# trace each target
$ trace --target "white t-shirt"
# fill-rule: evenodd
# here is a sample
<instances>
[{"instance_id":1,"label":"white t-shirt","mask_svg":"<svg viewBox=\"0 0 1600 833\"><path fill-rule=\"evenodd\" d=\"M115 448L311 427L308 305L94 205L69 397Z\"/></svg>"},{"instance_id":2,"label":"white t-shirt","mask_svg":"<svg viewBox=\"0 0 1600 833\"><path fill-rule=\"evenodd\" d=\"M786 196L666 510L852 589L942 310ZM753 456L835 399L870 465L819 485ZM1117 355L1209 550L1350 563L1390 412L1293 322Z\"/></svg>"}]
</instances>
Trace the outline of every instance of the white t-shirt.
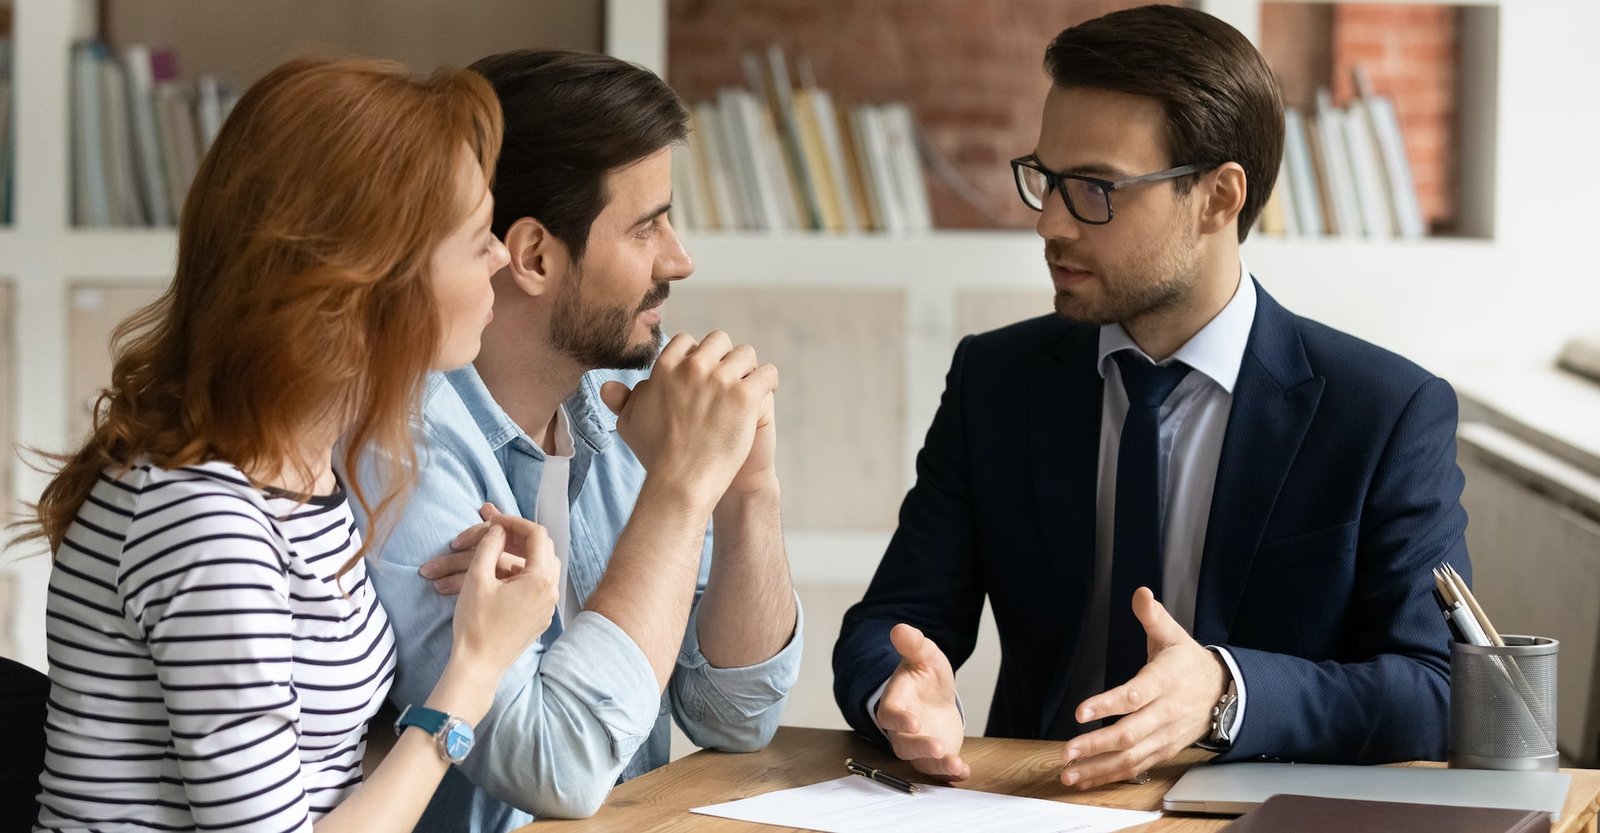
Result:
<instances>
[{"instance_id":1,"label":"white t-shirt","mask_svg":"<svg viewBox=\"0 0 1600 833\"><path fill-rule=\"evenodd\" d=\"M545 460L542 470L534 521L546 527L561 567L560 592L557 610L564 627L572 622L579 609L569 567L571 543L569 489L571 464L575 453L574 441L564 403L556 412L554 434L555 449L543 449Z\"/></svg>"}]
</instances>

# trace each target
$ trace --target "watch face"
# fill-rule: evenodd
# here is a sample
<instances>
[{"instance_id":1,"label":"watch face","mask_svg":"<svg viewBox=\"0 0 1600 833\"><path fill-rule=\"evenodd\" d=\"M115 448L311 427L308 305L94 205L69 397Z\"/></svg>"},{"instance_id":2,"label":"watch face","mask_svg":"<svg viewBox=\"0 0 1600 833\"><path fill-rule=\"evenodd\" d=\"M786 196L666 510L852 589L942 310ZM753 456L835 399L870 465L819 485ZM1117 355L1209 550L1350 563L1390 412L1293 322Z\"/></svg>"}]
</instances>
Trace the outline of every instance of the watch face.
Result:
<instances>
[{"instance_id":1,"label":"watch face","mask_svg":"<svg viewBox=\"0 0 1600 833\"><path fill-rule=\"evenodd\" d=\"M444 740L446 753L451 760L458 762L464 759L472 749L474 742L474 735L471 726L462 721L454 721L447 731Z\"/></svg>"},{"instance_id":2,"label":"watch face","mask_svg":"<svg viewBox=\"0 0 1600 833\"><path fill-rule=\"evenodd\" d=\"M1220 714L1217 720L1213 738L1218 742L1231 742L1231 732L1238 706L1238 699L1229 694L1226 704L1220 707Z\"/></svg>"}]
</instances>

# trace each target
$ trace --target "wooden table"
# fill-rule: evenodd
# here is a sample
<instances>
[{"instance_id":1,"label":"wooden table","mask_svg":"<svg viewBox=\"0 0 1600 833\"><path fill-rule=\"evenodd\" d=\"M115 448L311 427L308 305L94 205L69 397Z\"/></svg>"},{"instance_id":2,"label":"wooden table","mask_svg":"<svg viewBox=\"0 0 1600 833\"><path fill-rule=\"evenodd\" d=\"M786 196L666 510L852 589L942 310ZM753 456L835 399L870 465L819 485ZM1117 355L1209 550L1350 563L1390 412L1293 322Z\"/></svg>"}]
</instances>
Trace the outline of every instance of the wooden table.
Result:
<instances>
[{"instance_id":1,"label":"wooden table","mask_svg":"<svg viewBox=\"0 0 1600 833\"><path fill-rule=\"evenodd\" d=\"M774 827L692 814L689 809L845 776L844 758L854 756L904 776L912 776L909 768L846 731L782 727L766 750L748 755L700 751L617 787L600 811L589 820L538 820L518 833L560 833L564 831L631 833L667 833L671 831L777 831ZM981 738L967 738L962 753L975 774L961 786L999 793L1138 810L1160 810L1162 797L1187 767L1211 756L1195 749L1152 771L1152 780L1145 785L1120 784L1082 793L1059 783L1060 742ZM1564 770L1572 775L1572 786L1560 822L1553 826L1554 833L1596 833L1596 814L1600 807L1600 770ZM1230 818L1168 813L1163 819L1132 830L1154 833L1198 833L1220 830Z\"/></svg>"}]
</instances>

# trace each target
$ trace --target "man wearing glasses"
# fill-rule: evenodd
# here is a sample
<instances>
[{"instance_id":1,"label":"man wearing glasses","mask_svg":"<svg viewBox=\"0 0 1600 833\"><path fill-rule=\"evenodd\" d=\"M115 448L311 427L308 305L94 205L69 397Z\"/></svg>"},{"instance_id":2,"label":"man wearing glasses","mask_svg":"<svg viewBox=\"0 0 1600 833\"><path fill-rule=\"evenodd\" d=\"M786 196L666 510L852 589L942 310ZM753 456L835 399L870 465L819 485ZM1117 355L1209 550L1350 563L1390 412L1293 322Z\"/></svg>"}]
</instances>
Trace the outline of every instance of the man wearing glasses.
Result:
<instances>
[{"instance_id":1,"label":"man wearing glasses","mask_svg":"<svg viewBox=\"0 0 1600 833\"><path fill-rule=\"evenodd\" d=\"M992 605L1004 655L986 735L1063 739L1061 781L1081 789L1133 778L1196 742L1219 751L1221 761L1270 757L1351 764L1442 757L1446 751L1449 635L1431 599L1430 567L1446 561L1468 575L1461 474L1455 463L1456 400L1449 385L1402 358L1284 310L1247 272L1239 248L1272 188L1283 148L1283 113L1276 84L1262 57L1239 32L1200 11L1151 5L1111 14L1062 31L1045 53L1052 81L1035 150L1011 164L1021 198L1035 211L1055 294L1055 314L962 340L892 541L865 598L847 613L834 654L835 694L849 723L931 777L958 781L971 773L959 754L965 727L952 675L973 649L984 599Z\"/></svg>"}]
</instances>

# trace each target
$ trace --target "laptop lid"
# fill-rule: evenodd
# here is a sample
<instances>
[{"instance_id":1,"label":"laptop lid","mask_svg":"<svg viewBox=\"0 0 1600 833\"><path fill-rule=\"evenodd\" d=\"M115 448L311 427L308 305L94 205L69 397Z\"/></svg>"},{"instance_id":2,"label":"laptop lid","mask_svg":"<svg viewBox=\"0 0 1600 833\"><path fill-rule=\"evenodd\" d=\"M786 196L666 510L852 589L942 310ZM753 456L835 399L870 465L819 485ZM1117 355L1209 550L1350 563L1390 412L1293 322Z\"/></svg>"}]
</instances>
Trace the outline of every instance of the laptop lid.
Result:
<instances>
[{"instance_id":1,"label":"laptop lid","mask_svg":"<svg viewBox=\"0 0 1600 833\"><path fill-rule=\"evenodd\" d=\"M1190 768L1164 796L1163 809L1179 812L1235 814L1246 813L1274 794L1287 794L1394 802L1545 811L1558 820L1570 787L1570 776L1565 773L1476 770L1426 767L1351 766L1249 762L1199 765Z\"/></svg>"}]
</instances>

